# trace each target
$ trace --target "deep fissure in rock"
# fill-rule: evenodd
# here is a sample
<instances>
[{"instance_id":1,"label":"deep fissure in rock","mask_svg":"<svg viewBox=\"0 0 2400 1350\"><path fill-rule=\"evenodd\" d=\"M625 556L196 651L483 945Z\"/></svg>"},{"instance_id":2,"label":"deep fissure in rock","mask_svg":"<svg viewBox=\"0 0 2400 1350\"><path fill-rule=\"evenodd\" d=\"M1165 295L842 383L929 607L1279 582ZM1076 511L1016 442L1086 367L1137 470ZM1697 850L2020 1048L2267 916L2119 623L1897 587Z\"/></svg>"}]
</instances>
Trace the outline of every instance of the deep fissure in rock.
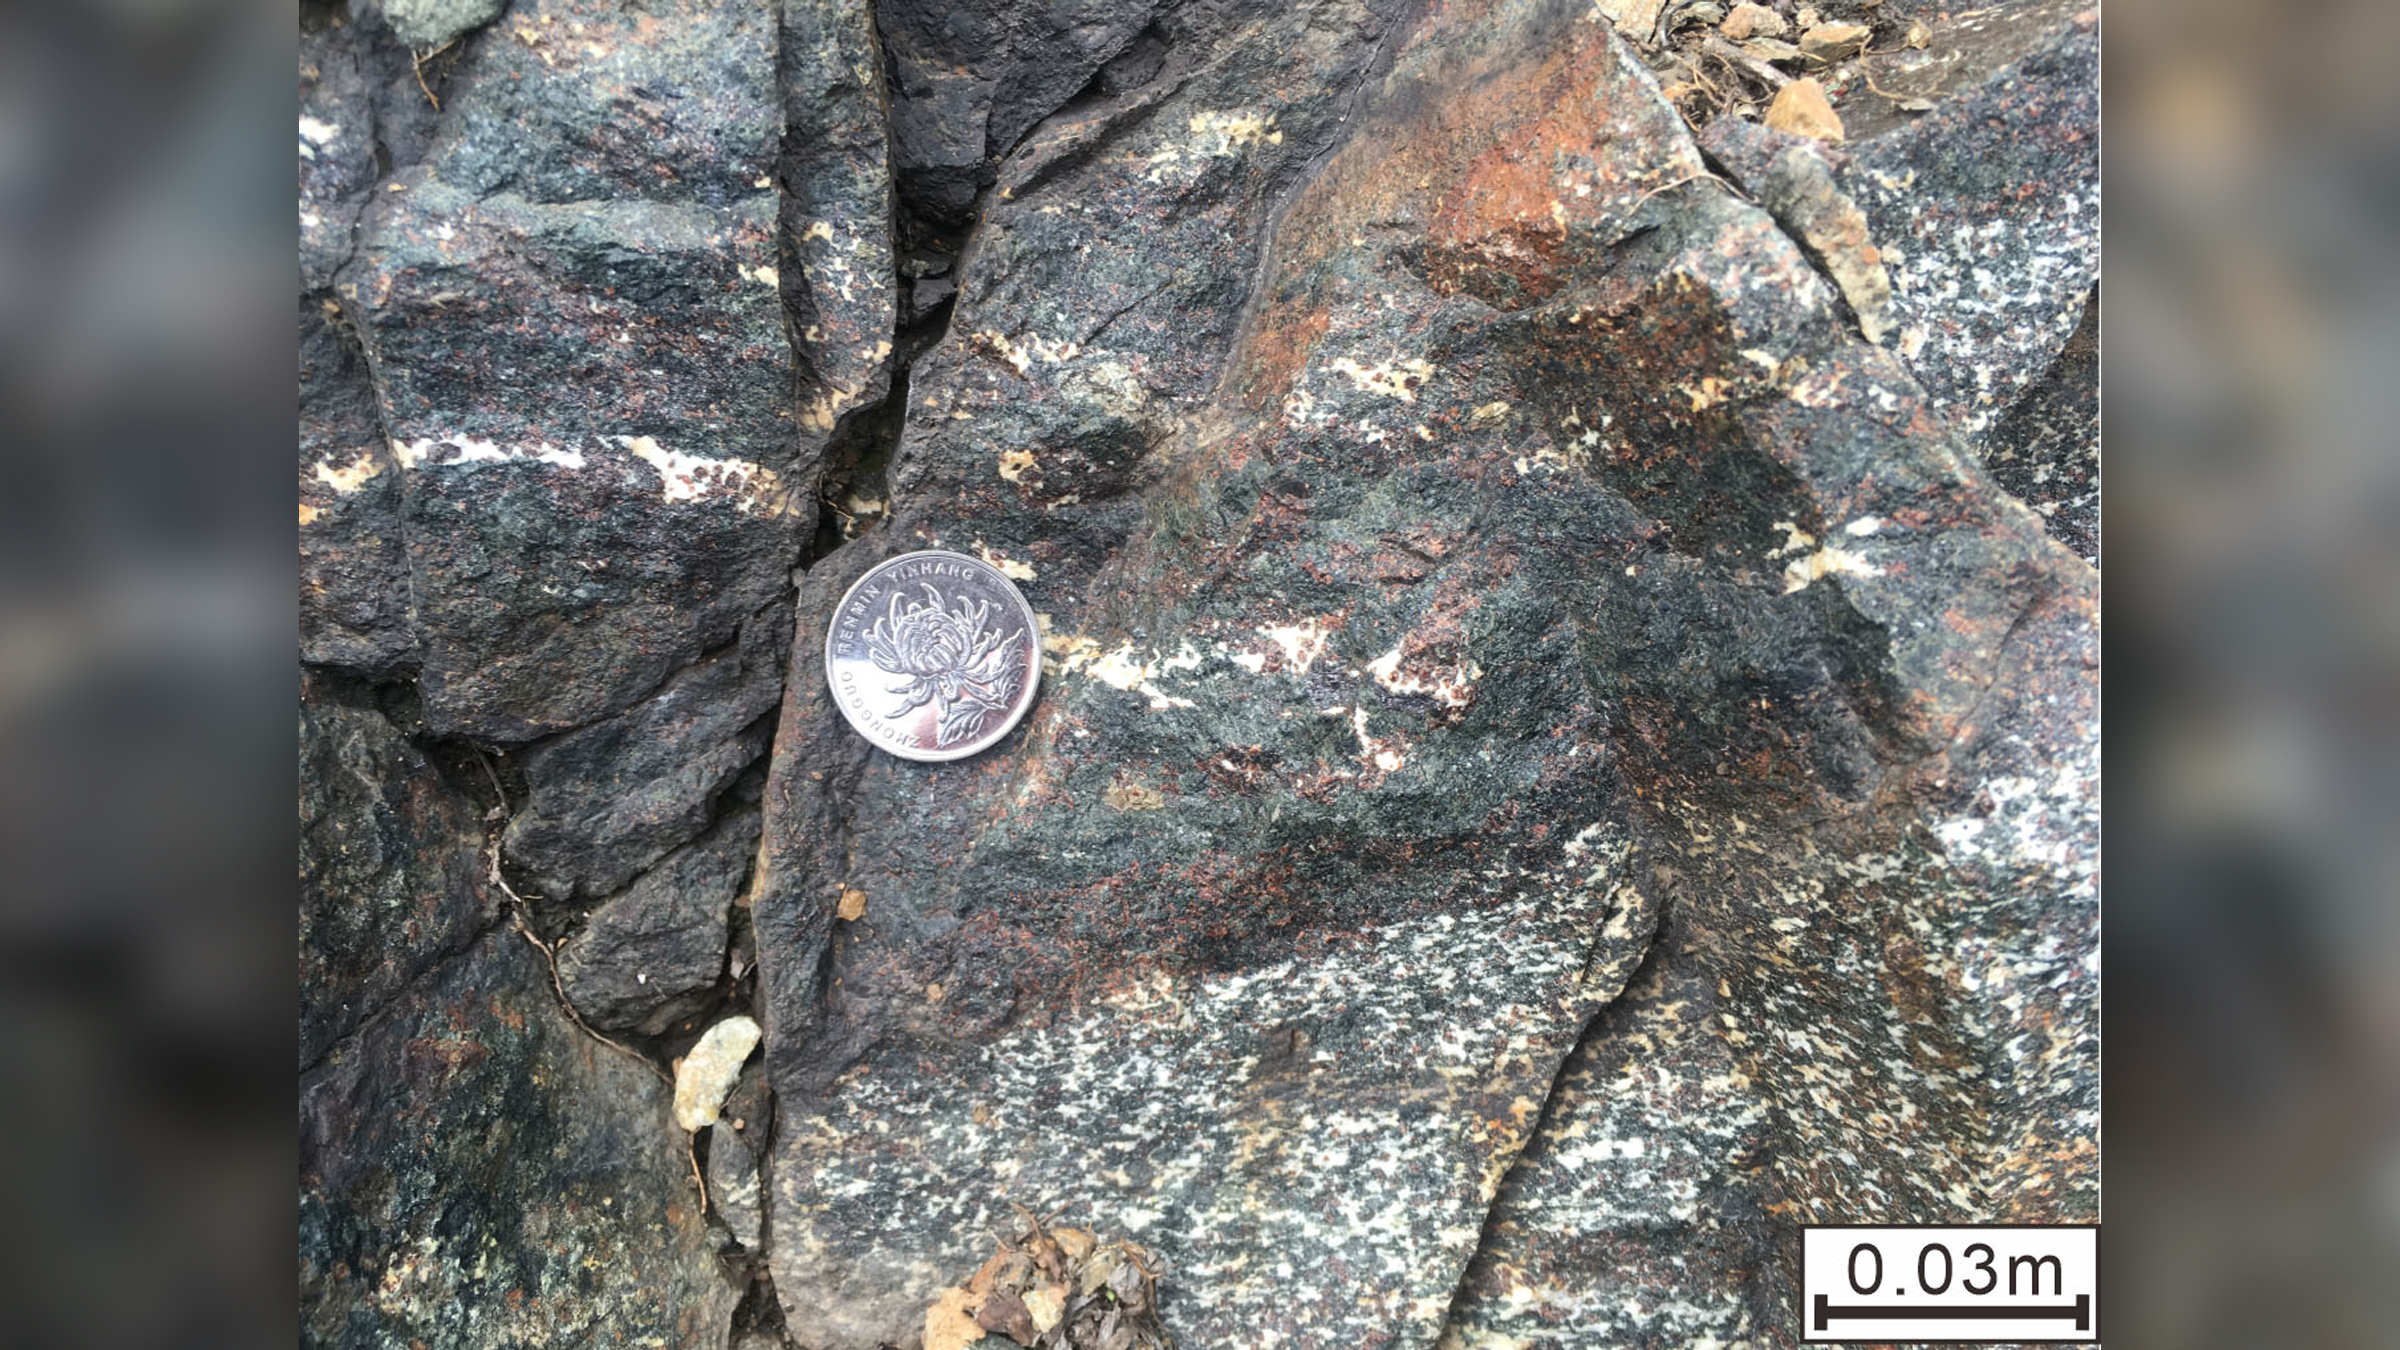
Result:
<instances>
[{"instance_id":1,"label":"deep fissure in rock","mask_svg":"<svg viewBox=\"0 0 2400 1350\"><path fill-rule=\"evenodd\" d=\"M1561 1057L1526 1137L1527 1145L1544 1137L1572 1067L1598 1042L1617 1032L1615 1014L1626 996L1623 991L1590 1014L1570 1049ZM1493 1248L1494 1227L1501 1222L1504 1209L1518 1183L1525 1158L1523 1149L1511 1163L1483 1216L1476 1244L1460 1263L1458 1277L1442 1324L1448 1332L1463 1301L1473 1296L1466 1283L1478 1259ZM1658 915L1646 951L1625 984L1629 990L1654 973L1657 964L1668 958L1675 923L1672 903L1663 897L1652 900Z\"/></svg>"}]
</instances>

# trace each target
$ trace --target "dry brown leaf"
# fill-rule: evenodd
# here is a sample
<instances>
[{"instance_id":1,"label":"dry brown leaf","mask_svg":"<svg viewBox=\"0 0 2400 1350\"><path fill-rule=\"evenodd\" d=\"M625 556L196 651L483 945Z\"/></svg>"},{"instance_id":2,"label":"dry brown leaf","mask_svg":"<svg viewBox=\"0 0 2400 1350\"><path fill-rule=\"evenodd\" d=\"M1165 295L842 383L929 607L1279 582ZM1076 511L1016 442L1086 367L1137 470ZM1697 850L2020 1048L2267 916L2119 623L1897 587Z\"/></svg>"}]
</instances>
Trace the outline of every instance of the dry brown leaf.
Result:
<instances>
[{"instance_id":1,"label":"dry brown leaf","mask_svg":"<svg viewBox=\"0 0 2400 1350\"><path fill-rule=\"evenodd\" d=\"M1003 1334L1020 1345L1030 1344L1038 1334L1028 1309L1020 1294L1012 1289L1003 1289L992 1294L976 1312L976 1323L986 1330Z\"/></svg>"},{"instance_id":2,"label":"dry brown leaf","mask_svg":"<svg viewBox=\"0 0 2400 1350\"><path fill-rule=\"evenodd\" d=\"M1824 141L1839 142L1844 138L1844 129L1821 84L1813 78L1795 80L1778 92L1761 120L1769 128Z\"/></svg>"},{"instance_id":3,"label":"dry brown leaf","mask_svg":"<svg viewBox=\"0 0 2400 1350\"><path fill-rule=\"evenodd\" d=\"M1145 1249L1129 1241L1099 1242L1090 1231L1072 1228L1047 1229L1040 1216L1020 1205L1012 1205L1024 1227L1016 1237L1000 1237L996 1250L963 1285L945 1290L927 1317L926 1350L949 1350L994 1332L1032 1350L1168 1350L1168 1341L1156 1315L1156 1262Z\"/></svg>"},{"instance_id":4,"label":"dry brown leaf","mask_svg":"<svg viewBox=\"0 0 2400 1350\"><path fill-rule=\"evenodd\" d=\"M923 1350L954 1350L985 1338L986 1332L969 1310L971 1300L967 1290L953 1287L943 1290L926 1315Z\"/></svg>"},{"instance_id":5,"label":"dry brown leaf","mask_svg":"<svg viewBox=\"0 0 2400 1350\"><path fill-rule=\"evenodd\" d=\"M836 914L839 919L846 922L856 920L862 917L866 911L867 895L862 889L848 888L841 892L837 906Z\"/></svg>"},{"instance_id":6,"label":"dry brown leaf","mask_svg":"<svg viewBox=\"0 0 2400 1350\"><path fill-rule=\"evenodd\" d=\"M1928 48L1933 34L1931 30L1922 20L1912 20L1903 39L1903 45L1910 48L1921 50Z\"/></svg>"},{"instance_id":7,"label":"dry brown leaf","mask_svg":"<svg viewBox=\"0 0 2400 1350\"><path fill-rule=\"evenodd\" d=\"M1050 1235L1069 1262L1080 1262L1087 1258L1097 1245L1096 1236L1085 1230L1072 1227L1060 1227L1050 1230Z\"/></svg>"},{"instance_id":8,"label":"dry brown leaf","mask_svg":"<svg viewBox=\"0 0 2400 1350\"><path fill-rule=\"evenodd\" d=\"M1005 1283L1013 1253L1004 1249L987 1260L963 1286L972 1303L979 1304L989 1297L994 1290Z\"/></svg>"}]
</instances>

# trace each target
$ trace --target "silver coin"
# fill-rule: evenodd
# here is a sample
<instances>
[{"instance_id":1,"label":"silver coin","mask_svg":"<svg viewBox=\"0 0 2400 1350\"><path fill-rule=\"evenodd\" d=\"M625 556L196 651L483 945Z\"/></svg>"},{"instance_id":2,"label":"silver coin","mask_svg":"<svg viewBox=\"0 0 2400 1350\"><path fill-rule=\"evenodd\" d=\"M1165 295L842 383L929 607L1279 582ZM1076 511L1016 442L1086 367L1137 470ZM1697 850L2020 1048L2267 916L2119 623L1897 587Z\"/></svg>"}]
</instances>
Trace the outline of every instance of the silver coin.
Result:
<instances>
[{"instance_id":1,"label":"silver coin","mask_svg":"<svg viewBox=\"0 0 2400 1350\"><path fill-rule=\"evenodd\" d=\"M911 552L883 562L862 576L844 595L828 627L825 652L826 676L836 704L855 729L877 746L899 757L923 761L947 761L973 755L997 742L1018 723L1035 699L1040 677L1040 638L1034 612L1013 583L996 569L975 558L946 550Z\"/></svg>"}]
</instances>

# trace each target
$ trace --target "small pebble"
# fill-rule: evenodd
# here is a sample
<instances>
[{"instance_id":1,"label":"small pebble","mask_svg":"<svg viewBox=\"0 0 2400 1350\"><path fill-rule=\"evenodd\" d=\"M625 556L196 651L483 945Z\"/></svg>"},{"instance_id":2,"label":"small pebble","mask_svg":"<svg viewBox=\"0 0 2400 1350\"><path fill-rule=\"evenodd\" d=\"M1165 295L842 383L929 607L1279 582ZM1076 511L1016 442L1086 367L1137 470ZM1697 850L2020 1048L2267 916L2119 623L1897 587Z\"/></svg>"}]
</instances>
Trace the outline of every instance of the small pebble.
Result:
<instances>
[{"instance_id":1,"label":"small pebble","mask_svg":"<svg viewBox=\"0 0 2400 1350\"><path fill-rule=\"evenodd\" d=\"M676 1067L674 1111L677 1123L688 1131L696 1131L715 1123L745 1061L763 1036L758 1022L747 1016L737 1015L713 1025Z\"/></svg>"},{"instance_id":2,"label":"small pebble","mask_svg":"<svg viewBox=\"0 0 2400 1350\"><path fill-rule=\"evenodd\" d=\"M1763 121L1769 128L1828 142L1838 142L1844 139L1844 129L1821 84L1813 78L1796 80L1780 90L1766 111Z\"/></svg>"},{"instance_id":3,"label":"small pebble","mask_svg":"<svg viewBox=\"0 0 2400 1350\"><path fill-rule=\"evenodd\" d=\"M1803 31L1799 44L1804 54L1821 61L1831 63L1857 54L1863 49L1872 32L1867 26L1853 24L1821 24Z\"/></svg>"},{"instance_id":4,"label":"small pebble","mask_svg":"<svg viewBox=\"0 0 2400 1350\"><path fill-rule=\"evenodd\" d=\"M1736 42L1755 37L1779 38L1787 32L1788 26L1783 17L1772 9L1752 2L1736 5L1719 26L1722 35Z\"/></svg>"}]
</instances>

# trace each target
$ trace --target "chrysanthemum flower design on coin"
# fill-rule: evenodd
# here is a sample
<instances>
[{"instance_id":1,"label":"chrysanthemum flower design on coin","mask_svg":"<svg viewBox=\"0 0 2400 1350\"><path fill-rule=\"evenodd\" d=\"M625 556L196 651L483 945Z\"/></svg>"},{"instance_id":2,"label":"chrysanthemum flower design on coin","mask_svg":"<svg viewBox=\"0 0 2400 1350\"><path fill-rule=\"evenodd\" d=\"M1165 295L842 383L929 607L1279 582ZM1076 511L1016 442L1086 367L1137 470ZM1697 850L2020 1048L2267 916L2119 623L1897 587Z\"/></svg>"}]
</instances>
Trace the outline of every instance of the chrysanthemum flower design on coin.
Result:
<instances>
[{"instance_id":1,"label":"chrysanthemum flower design on coin","mask_svg":"<svg viewBox=\"0 0 2400 1350\"><path fill-rule=\"evenodd\" d=\"M905 758L935 762L967 757L991 746L1016 725L1034 700L1040 677L1040 644L1034 612L1012 582L993 567L973 557L935 549L900 555L871 569L848 590L835 612L826 637L826 675L836 704L854 727L878 747Z\"/></svg>"}]
</instances>

